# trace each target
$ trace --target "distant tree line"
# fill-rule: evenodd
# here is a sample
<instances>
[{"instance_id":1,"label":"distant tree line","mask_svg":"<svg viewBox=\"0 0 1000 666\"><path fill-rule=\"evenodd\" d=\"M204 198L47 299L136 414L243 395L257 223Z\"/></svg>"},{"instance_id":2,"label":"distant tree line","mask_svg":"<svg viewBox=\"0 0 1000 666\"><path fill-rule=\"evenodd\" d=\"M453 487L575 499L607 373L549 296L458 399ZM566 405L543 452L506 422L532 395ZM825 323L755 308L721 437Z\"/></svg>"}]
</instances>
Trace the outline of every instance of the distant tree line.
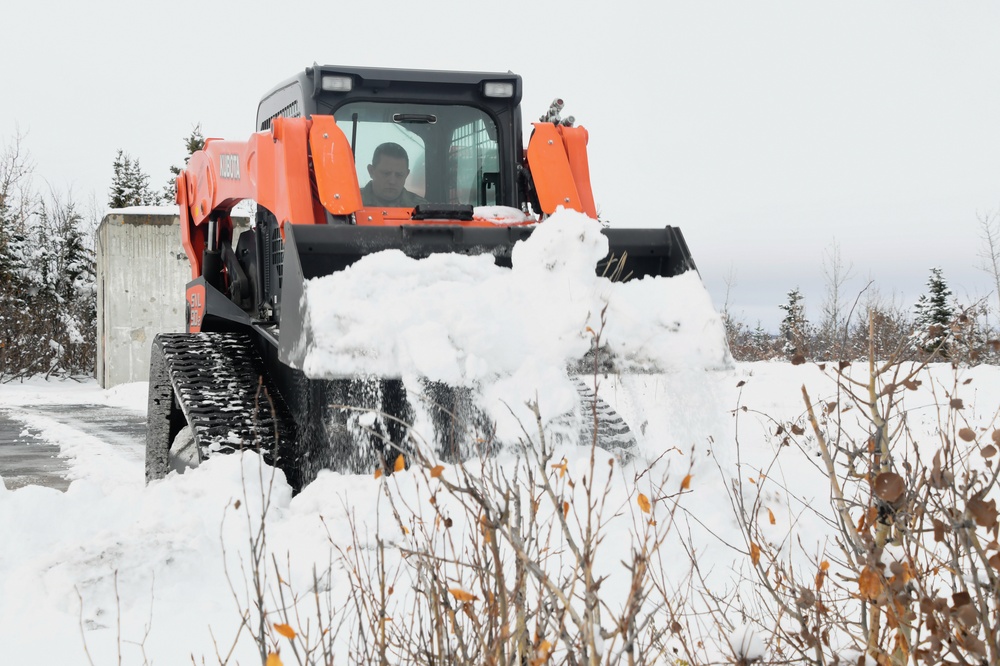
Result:
<instances>
[{"instance_id":1,"label":"distant tree line","mask_svg":"<svg viewBox=\"0 0 1000 666\"><path fill-rule=\"evenodd\" d=\"M46 193L35 189L34 164L25 145L24 135L20 133L0 145L0 382L36 375L69 377L93 375L96 353L96 288L95 235L103 210L94 199L85 210L70 192L62 193L50 187ZM171 167L171 177L159 192L153 192L138 161L119 149L112 165L112 184L108 193L107 208L170 204L175 202L175 179L182 167ZM188 156L204 144L199 125L184 141Z\"/></svg>"},{"instance_id":2,"label":"distant tree line","mask_svg":"<svg viewBox=\"0 0 1000 666\"><path fill-rule=\"evenodd\" d=\"M941 269L936 267L930 269L925 291L911 308L883 299L873 285L869 285L848 311L839 301L843 288L843 272L832 282L828 273L827 294L819 321L810 321L806 315L805 298L797 287L789 291L785 302L777 306L784 314L776 335L766 330L758 323L753 329L724 308L723 314L729 346L737 361L777 360L826 362L833 361L881 360L902 355L920 361L947 361L965 365L1000 364L1000 328L994 320L996 314L985 299L970 303L962 303L954 296ZM1000 227L1000 217L983 219L984 229ZM996 264L1000 268L1000 254Z\"/></svg>"}]
</instances>

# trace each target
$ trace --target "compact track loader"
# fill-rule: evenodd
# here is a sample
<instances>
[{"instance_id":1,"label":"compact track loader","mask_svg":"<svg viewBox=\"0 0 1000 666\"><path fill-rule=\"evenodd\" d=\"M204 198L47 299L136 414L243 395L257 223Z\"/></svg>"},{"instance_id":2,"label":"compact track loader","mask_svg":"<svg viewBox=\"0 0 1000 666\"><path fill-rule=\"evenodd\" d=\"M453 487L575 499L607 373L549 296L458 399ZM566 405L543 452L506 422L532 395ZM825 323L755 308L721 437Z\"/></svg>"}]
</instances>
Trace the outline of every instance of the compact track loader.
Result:
<instances>
[{"instance_id":1,"label":"compact track loader","mask_svg":"<svg viewBox=\"0 0 1000 666\"><path fill-rule=\"evenodd\" d=\"M253 446L281 468L296 490L309 483L322 468L369 473L381 464L391 471L416 403L397 376L308 377L303 370L303 294L305 281L342 270L367 255L392 248L419 259L438 253L488 254L501 266L510 266L512 248L561 207L597 217L589 176L586 130L560 118L560 100L533 127L525 149L520 106L523 80L515 74L312 66L273 89L259 104L256 132L246 141L208 140L176 180L183 246L190 261L192 281L187 286L187 333L157 335L152 348L146 469L148 480L164 477L178 461L191 466L210 455ZM604 229L611 251L596 269L628 278L678 275L695 267L680 230L666 229ZM427 381L423 398L433 405L436 447L443 457L460 457L462 433L472 426L490 427L465 390ZM609 412L598 427L601 445L628 446L628 426ZM244 199L256 202L254 228L234 239L230 211ZM386 143L393 163L407 174L376 174L371 156ZM358 428L351 410L370 410L381 417ZM498 222L497 210L514 212Z\"/></svg>"}]
</instances>

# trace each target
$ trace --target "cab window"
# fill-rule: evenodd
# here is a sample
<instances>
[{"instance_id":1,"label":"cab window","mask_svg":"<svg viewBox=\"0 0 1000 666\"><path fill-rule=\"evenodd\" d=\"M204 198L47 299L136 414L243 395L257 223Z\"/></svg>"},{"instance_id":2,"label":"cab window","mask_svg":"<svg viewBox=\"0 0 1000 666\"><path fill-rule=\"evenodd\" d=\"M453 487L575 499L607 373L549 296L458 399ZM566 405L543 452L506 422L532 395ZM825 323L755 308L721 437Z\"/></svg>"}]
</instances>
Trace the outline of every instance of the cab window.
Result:
<instances>
[{"instance_id":1,"label":"cab window","mask_svg":"<svg viewBox=\"0 0 1000 666\"><path fill-rule=\"evenodd\" d=\"M379 102L350 102L333 111L336 122L352 144L359 184L363 189L371 180L368 169L376 149L384 143L395 143L405 151L408 161L409 173L405 181L405 189L430 203L479 205L496 205L500 183L500 168L496 124L484 111L469 106Z\"/></svg>"}]
</instances>

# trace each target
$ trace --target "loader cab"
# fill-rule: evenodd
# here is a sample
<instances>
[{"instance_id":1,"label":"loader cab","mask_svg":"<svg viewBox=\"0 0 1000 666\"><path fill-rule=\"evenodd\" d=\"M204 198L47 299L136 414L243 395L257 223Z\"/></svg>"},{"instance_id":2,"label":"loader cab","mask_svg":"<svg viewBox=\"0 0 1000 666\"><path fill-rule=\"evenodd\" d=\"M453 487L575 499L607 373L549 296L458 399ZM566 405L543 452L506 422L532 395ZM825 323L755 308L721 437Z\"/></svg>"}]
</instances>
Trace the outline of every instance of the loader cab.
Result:
<instances>
[{"instance_id":1,"label":"loader cab","mask_svg":"<svg viewBox=\"0 0 1000 666\"><path fill-rule=\"evenodd\" d=\"M510 73L452 72L324 66L313 66L275 88L262 99L258 110L257 129L268 130L274 118L331 114L351 143L359 183L363 188L371 179L367 170L377 146L394 142L407 152L409 173L405 186L409 192L434 204L484 206L503 205L522 209L527 199L518 177L523 152L520 115L521 77Z\"/></svg>"}]
</instances>

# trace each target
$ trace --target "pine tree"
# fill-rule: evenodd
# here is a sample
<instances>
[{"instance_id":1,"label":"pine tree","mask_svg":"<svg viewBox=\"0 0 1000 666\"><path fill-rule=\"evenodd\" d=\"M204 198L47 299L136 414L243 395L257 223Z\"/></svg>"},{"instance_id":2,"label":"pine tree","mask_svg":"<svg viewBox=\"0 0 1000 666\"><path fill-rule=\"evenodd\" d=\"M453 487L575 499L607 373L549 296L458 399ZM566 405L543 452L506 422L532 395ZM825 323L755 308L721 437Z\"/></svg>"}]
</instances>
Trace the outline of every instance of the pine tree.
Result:
<instances>
[{"instance_id":1,"label":"pine tree","mask_svg":"<svg viewBox=\"0 0 1000 666\"><path fill-rule=\"evenodd\" d=\"M810 325L805 316L804 303L800 291L797 287L788 293L788 302L778 307L786 313L779 327L779 335L783 342L782 352L792 359L798 356L805 357L810 336Z\"/></svg>"},{"instance_id":2,"label":"pine tree","mask_svg":"<svg viewBox=\"0 0 1000 666\"><path fill-rule=\"evenodd\" d=\"M953 295L947 284L940 268L932 268L927 284L929 292L920 296L915 306L915 330L914 334L916 345L928 354L936 354L944 359L949 357L949 341L951 328L955 315L955 307Z\"/></svg>"},{"instance_id":3,"label":"pine tree","mask_svg":"<svg viewBox=\"0 0 1000 666\"><path fill-rule=\"evenodd\" d=\"M149 188L149 177L142 170L138 160L132 158L120 148L113 163L113 177L109 195L109 208L121 208L133 206L152 205L158 203Z\"/></svg>"},{"instance_id":4,"label":"pine tree","mask_svg":"<svg viewBox=\"0 0 1000 666\"><path fill-rule=\"evenodd\" d=\"M205 142L202 132L200 123L193 128L191 133L185 140L185 146L187 153L184 159L184 165L186 166L194 152L203 149ZM164 186L160 198L160 203L166 205L176 203L176 179L180 174L184 167L171 166L170 171L172 175Z\"/></svg>"}]
</instances>

